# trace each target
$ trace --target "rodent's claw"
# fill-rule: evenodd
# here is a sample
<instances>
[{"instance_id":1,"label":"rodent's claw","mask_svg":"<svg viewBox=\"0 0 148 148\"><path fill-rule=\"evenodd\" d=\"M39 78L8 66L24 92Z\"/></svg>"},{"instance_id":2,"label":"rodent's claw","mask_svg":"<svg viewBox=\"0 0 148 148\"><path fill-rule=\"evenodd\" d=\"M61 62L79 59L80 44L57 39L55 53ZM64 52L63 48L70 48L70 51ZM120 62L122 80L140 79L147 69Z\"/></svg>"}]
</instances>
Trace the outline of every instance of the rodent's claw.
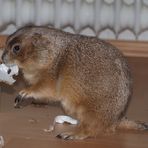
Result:
<instances>
[{"instance_id":1,"label":"rodent's claw","mask_svg":"<svg viewBox=\"0 0 148 148\"><path fill-rule=\"evenodd\" d=\"M31 97L27 97L27 95L22 94L24 95L20 94L16 96L14 106L15 108L19 108L25 106L26 106L32 103L34 99Z\"/></svg>"},{"instance_id":2,"label":"rodent's claw","mask_svg":"<svg viewBox=\"0 0 148 148\"><path fill-rule=\"evenodd\" d=\"M60 139L66 140L70 140L74 138L71 137L71 134L67 133L60 133L62 134L58 134L56 137Z\"/></svg>"},{"instance_id":3,"label":"rodent's claw","mask_svg":"<svg viewBox=\"0 0 148 148\"><path fill-rule=\"evenodd\" d=\"M79 140L77 139L81 140L85 139L89 137L90 136L86 135L80 133L68 132L63 132L65 133L58 134L56 137L60 139L67 140L74 140L72 139Z\"/></svg>"},{"instance_id":4,"label":"rodent's claw","mask_svg":"<svg viewBox=\"0 0 148 148\"><path fill-rule=\"evenodd\" d=\"M20 101L21 103L21 99L22 97L23 96L19 95L17 97L16 95L14 107L16 108L20 108L19 103Z\"/></svg>"}]
</instances>

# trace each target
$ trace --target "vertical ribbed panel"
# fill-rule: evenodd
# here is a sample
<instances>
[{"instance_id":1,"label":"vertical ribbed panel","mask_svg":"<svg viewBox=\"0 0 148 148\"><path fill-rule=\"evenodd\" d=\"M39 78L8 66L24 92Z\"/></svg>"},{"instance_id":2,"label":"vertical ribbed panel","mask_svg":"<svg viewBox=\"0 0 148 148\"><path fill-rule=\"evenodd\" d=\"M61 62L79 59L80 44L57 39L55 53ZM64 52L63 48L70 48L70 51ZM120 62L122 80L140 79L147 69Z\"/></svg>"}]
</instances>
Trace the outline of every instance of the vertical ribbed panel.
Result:
<instances>
[{"instance_id":1,"label":"vertical ribbed panel","mask_svg":"<svg viewBox=\"0 0 148 148\"><path fill-rule=\"evenodd\" d=\"M39 25L51 25L57 28L59 28L73 32L85 34L90 35L95 35L101 38L112 39L116 39L139 40L148 40L148 21L147 17L148 13L148 0L0 0L0 29L1 33L11 33L16 29L22 26L30 24Z\"/></svg>"}]
</instances>

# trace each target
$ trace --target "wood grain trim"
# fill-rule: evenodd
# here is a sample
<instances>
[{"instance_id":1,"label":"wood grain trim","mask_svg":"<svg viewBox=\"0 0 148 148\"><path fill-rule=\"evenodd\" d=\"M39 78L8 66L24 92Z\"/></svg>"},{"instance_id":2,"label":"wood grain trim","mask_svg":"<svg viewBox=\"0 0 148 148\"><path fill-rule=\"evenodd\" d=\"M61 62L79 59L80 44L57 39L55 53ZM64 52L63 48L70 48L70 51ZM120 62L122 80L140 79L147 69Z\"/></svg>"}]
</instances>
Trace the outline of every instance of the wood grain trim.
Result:
<instances>
[{"instance_id":1,"label":"wood grain trim","mask_svg":"<svg viewBox=\"0 0 148 148\"><path fill-rule=\"evenodd\" d=\"M148 42L140 41L130 41L114 40L108 40L109 42L121 50L124 54L124 55L134 57L148 57ZM0 48L3 48L4 47L7 36L4 35L0 35Z\"/></svg>"},{"instance_id":2,"label":"wood grain trim","mask_svg":"<svg viewBox=\"0 0 148 148\"><path fill-rule=\"evenodd\" d=\"M124 55L132 57L148 57L148 42L140 41L124 41L114 40L110 40L109 42L121 50L124 54Z\"/></svg>"}]
</instances>

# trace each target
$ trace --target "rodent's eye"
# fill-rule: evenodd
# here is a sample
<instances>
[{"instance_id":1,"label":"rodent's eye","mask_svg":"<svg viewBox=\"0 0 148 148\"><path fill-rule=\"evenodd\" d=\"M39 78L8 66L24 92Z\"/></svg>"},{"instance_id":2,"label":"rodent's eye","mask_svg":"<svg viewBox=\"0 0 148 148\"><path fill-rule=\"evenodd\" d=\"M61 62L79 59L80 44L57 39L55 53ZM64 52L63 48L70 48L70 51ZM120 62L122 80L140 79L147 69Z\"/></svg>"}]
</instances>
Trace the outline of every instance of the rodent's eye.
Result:
<instances>
[{"instance_id":1,"label":"rodent's eye","mask_svg":"<svg viewBox=\"0 0 148 148\"><path fill-rule=\"evenodd\" d=\"M18 53L20 50L20 46L19 45L15 45L12 50L13 50L14 53Z\"/></svg>"}]
</instances>

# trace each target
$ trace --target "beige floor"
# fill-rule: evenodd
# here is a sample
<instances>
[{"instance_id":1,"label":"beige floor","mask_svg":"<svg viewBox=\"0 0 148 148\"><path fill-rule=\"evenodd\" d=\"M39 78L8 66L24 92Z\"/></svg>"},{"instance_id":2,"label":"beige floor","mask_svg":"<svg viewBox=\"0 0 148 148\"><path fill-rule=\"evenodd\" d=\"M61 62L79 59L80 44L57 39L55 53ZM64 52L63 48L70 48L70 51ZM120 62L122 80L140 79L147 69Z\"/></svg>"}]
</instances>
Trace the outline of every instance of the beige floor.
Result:
<instances>
[{"instance_id":1,"label":"beige floor","mask_svg":"<svg viewBox=\"0 0 148 148\"><path fill-rule=\"evenodd\" d=\"M75 127L67 125L57 125L55 133L46 133L42 130L48 127L50 123L51 125L55 116L63 113L59 105L53 106L29 106L25 108L21 109L13 109L13 102L16 94L24 85L18 81L18 82L13 88L5 85L0 84L1 88L0 99L0 135L4 136L5 142L5 148L64 148L68 147L73 148L73 147L98 148L109 148L107 147L114 148L148 148L148 132L118 132L116 134L108 136L99 136L95 139L89 139L81 141L66 141L55 138L56 134L62 131L67 130ZM128 58L132 71L134 79L134 91L133 98L129 107L127 115L130 119L146 121L148 122L148 63L148 59L144 58Z\"/></svg>"}]
</instances>

